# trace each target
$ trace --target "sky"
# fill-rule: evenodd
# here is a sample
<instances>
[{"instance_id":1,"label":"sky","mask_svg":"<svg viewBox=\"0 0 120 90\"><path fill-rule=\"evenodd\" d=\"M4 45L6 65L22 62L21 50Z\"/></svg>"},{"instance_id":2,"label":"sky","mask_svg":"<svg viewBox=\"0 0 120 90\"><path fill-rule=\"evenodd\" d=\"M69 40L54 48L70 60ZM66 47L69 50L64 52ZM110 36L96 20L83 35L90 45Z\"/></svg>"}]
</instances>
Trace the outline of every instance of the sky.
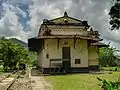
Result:
<instances>
[{"instance_id":1,"label":"sky","mask_svg":"<svg viewBox=\"0 0 120 90\"><path fill-rule=\"evenodd\" d=\"M19 39L23 41L27 42L27 39L33 37L37 36L38 32L39 29L43 19L52 19L63 15L63 14L66 10L69 16L77 18L81 20L87 20L91 27L95 30L99 31L100 34L102 39L104 39L103 42L107 44L107 43L111 42L111 44L110 45L115 47L120 50L120 46L119 48L120 42L120 30L116 30L112 31L108 28L110 28L109 21L110 20L109 17L108 13L110 8L113 4L113 0L0 0L0 36L10 37Z\"/></svg>"}]
</instances>

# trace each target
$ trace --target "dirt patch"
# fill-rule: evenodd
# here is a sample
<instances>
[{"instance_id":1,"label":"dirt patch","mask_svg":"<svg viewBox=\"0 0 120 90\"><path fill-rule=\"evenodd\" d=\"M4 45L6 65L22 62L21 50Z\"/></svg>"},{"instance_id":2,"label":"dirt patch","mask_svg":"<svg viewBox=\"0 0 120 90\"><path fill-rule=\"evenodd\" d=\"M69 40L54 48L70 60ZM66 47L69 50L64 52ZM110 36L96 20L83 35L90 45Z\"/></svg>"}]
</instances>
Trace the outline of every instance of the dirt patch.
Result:
<instances>
[{"instance_id":1,"label":"dirt patch","mask_svg":"<svg viewBox=\"0 0 120 90\"><path fill-rule=\"evenodd\" d=\"M29 79L27 78L18 78L14 83L10 89L8 90L32 90L31 83Z\"/></svg>"},{"instance_id":2,"label":"dirt patch","mask_svg":"<svg viewBox=\"0 0 120 90\"><path fill-rule=\"evenodd\" d=\"M31 83L33 90L53 90L53 86L45 81L44 77L42 76L31 76Z\"/></svg>"}]
</instances>

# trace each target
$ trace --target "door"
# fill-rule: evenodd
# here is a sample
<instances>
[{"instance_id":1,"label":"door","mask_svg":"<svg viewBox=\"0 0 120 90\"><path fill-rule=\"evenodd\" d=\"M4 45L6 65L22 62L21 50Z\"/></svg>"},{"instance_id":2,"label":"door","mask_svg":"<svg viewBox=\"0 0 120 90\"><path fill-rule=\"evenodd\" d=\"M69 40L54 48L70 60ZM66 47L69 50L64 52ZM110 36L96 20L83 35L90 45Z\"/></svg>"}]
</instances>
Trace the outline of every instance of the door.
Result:
<instances>
[{"instance_id":1,"label":"door","mask_svg":"<svg viewBox=\"0 0 120 90\"><path fill-rule=\"evenodd\" d=\"M63 47L62 50L62 55L63 65L63 69L67 72L71 71L70 70L70 47Z\"/></svg>"}]
</instances>

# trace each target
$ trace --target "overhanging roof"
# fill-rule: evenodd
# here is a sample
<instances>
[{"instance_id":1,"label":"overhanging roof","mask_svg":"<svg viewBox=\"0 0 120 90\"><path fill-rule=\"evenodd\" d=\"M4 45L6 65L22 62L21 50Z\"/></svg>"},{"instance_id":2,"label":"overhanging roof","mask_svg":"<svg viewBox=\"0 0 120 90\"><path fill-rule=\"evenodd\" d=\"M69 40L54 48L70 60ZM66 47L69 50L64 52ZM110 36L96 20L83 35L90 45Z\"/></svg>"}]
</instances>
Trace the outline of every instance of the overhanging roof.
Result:
<instances>
[{"instance_id":1,"label":"overhanging roof","mask_svg":"<svg viewBox=\"0 0 120 90\"><path fill-rule=\"evenodd\" d=\"M37 52L41 49L44 42L42 39L33 38L29 38L28 41L29 52L30 51L32 51Z\"/></svg>"},{"instance_id":2,"label":"overhanging roof","mask_svg":"<svg viewBox=\"0 0 120 90\"><path fill-rule=\"evenodd\" d=\"M103 43L97 42L95 43L90 43L90 45L95 46L104 47L108 47L109 45Z\"/></svg>"}]
</instances>

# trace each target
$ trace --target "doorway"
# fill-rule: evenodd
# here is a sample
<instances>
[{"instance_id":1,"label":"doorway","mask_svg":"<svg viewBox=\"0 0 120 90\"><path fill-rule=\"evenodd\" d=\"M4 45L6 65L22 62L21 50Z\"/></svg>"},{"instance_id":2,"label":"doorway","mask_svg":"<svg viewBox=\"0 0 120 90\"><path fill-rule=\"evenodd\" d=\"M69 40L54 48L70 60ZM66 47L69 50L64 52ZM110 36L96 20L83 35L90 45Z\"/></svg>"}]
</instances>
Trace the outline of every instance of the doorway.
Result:
<instances>
[{"instance_id":1,"label":"doorway","mask_svg":"<svg viewBox=\"0 0 120 90\"><path fill-rule=\"evenodd\" d=\"M63 70L65 70L65 72L69 72L70 70L71 65L69 64L71 64L70 61L71 57L70 59L71 55L70 57L70 47L63 47L62 50L62 54L63 66Z\"/></svg>"}]
</instances>

